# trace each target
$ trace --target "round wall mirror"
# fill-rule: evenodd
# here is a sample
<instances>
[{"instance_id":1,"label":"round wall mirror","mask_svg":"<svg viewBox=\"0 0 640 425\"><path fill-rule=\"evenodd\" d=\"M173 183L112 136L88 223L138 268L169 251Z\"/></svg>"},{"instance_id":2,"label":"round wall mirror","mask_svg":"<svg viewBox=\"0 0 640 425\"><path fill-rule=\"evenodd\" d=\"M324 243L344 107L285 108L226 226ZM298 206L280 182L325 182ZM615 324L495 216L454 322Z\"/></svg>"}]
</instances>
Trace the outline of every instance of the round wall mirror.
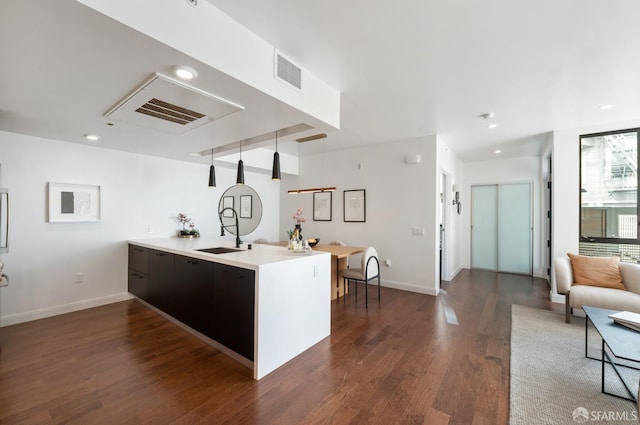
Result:
<instances>
[{"instance_id":1,"label":"round wall mirror","mask_svg":"<svg viewBox=\"0 0 640 425\"><path fill-rule=\"evenodd\" d=\"M256 191L249 186L240 184L232 186L225 191L222 196L219 203L218 211L221 223L228 232L235 235L244 236L254 231L260 223L262 216L262 205L261 200ZM239 231L236 228L236 218Z\"/></svg>"}]
</instances>

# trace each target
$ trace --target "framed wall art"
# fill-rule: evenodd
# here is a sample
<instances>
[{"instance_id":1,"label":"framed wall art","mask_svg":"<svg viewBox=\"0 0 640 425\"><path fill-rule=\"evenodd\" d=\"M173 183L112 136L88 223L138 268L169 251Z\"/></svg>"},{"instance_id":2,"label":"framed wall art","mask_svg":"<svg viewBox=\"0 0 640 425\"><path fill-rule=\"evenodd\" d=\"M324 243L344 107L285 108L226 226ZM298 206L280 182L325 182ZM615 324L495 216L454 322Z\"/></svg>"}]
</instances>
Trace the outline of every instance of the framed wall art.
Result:
<instances>
[{"instance_id":1,"label":"framed wall art","mask_svg":"<svg viewBox=\"0 0 640 425\"><path fill-rule=\"evenodd\" d=\"M366 194L365 189L359 189L357 190L347 190L343 191L343 199L344 221L347 222L366 222Z\"/></svg>"},{"instance_id":2,"label":"framed wall art","mask_svg":"<svg viewBox=\"0 0 640 425\"><path fill-rule=\"evenodd\" d=\"M252 196L250 195L241 195L240 198L240 218L252 218Z\"/></svg>"},{"instance_id":3,"label":"framed wall art","mask_svg":"<svg viewBox=\"0 0 640 425\"><path fill-rule=\"evenodd\" d=\"M222 214L223 217L232 217L234 216L234 212L229 210L223 210L230 207L233 211L234 209L234 196L223 196L222 201L222 207L223 211Z\"/></svg>"},{"instance_id":4,"label":"framed wall art","mask_svg":"<svg viewBox=\"0 0 640 425\"><path fill-rule=\"evenodd\" d=\"M313 221L332 221L332 192L313 192Z\"/></svg>"},{"instance_id":5,"label":"framed wall art","mask_svg":"<svg viewBox=\"0 0 640 425\"><path fill-rule=\"evenodd\" d=\"M101 204L100 195L101 190L100 186L94 185L76 184L58 183L48 182L48 222L52 223L75 222L95 222L100 221Z\"/></svg>"}]
</instances>

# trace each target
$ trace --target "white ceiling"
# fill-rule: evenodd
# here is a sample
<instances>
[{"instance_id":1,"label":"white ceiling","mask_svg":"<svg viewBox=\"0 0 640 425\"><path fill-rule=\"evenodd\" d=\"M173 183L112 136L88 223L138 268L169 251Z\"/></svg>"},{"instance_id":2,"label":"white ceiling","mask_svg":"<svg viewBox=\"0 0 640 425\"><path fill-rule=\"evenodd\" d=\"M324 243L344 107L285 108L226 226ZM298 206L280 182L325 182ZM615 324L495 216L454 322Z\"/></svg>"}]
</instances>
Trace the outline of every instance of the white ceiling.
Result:
<instances>
[{"instance_id":1,"label":"white ceiling","mask_svg":"<svg viewBox=\"0 0 640 425\"><path fill-rule=\"evenodd\" d=\"M341 93L341 129L329 131L326 141L302 144L301 153L364 145L437 134L464 160L490 159L498 147L504 156L536 155L548 132L557 129L627 121L640 117L640 27L636 22L640 9L638 0L484 0L321 1L299 0L208 0ZM0 5L0 129L81 143L85 132L101 133L100 146L184 160L206 162L190 155L309 120L308 116L191 58L71 0L33 0L29 2L4 1ZM153 72L167 72L168 65L185 63L199 70L198 85L239 103L252 106L247 114L233 114L224 119L224 125L205 125L180 136L159 134L124 124L107 126L103 113ZM490 131L480 114L494 112L497 127ZM615 107L601 112L599 105L611 104Z\"/></svg>"}]
</instances>

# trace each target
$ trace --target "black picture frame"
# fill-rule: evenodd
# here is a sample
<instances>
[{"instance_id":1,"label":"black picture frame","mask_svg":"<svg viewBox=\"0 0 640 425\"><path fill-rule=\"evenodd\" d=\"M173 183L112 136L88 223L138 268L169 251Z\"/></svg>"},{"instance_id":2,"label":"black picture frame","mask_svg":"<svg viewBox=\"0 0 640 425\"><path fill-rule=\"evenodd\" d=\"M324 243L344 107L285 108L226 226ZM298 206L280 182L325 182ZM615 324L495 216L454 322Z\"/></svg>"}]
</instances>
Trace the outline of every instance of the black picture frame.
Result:
<instances>
[{"instance_id":1,"label":"black picture frame","mask_svg":"<svg viewBox=\"0 0 640 425\"><path fill-rule=\"evenodd\" d=\"M230 208L234 211L235 204L234 206L235 201L234 196L223 196L222 201L222 208ZM234 215L233 211L227 210L224 210L222 214L223 217L233 217Z\"/></svg>"},{"instance_id":2,"label":"black picture frame","mask_svg":"<svg viewBox=\"0 0 640 425\"><path fill-rule=\"evenodd\" d=\"M252 195L241 195L240 198L240 218L252 218Z\"/></svg>"},{"instance_id":3,"label":"black picture frame","mask_svg":"<svg viewBox=\"0 0 640 425\"><path fill-rule=\"evenodd\" d=\"M313 221L332 221L332 192L313 192Z\"/></svg>"},{"instance_id":4,"label":"black picture frame","mask_svg":"<svg viewBox=\"0 0 640 425\"><path fill-rule=\"evenodd\" d=\"M357 189L355 190L347 190L343 191L343 212L344 222L366 222L366 189Z\"/></svg>"}]
</instances>

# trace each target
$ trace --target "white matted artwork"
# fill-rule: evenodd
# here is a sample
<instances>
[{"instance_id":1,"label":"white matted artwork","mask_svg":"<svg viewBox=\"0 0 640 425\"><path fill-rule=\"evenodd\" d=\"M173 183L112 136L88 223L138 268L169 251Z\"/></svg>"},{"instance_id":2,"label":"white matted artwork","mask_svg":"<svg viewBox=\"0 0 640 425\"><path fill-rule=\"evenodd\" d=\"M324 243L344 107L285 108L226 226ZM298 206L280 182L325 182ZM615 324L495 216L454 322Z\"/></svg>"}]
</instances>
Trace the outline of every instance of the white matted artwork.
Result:
<instances>
[{"instance_id":1,"label":"white matted artwork","mask_svg":"<svg viewBox=\"0 0 640 425\"><path fill-rule=\"evenodd\" d=\"M222 202L222 206L223 210L222 215L224 217L233 217L234 215L234 197L232 196L223 196ZM232 210L227 210L225 209L229 208Z\"/></svg>"},{"instance_id":2,"label":"white matted artwork","mask_svg":"<svg viewBox=\"0 0 640 425\"><path fill-rule=\"evenodd\" d=\"M332 221L332 192L313 192L313 221Z\"/></svg>"},{"instance_id":3,"label":"white matted artwork","mask_svg":"<svg viewBox=\"0 0 640 425\"><path fill-rule=\"evenodd\" d=\"M95 222L100 221L100 186L79 184L55 183L49 182L48 187L48 220L50 223L59 222Z\"/></svg>"},{"instance_id":4,"label":"white matted artwork","mask_svg":"<svg viewBox=\"0 0 640 425\"><path fill-rule=\"evenodd\" d=\"M240 218L252 218L252 196L250 195L241 195L240 198Z\"/></svg>"},{"instance_id":5,"label":"white matted artwork","mask_svg":"<svg viewBox=\"0 0 640 425\"><path fill-rule=\"evenodd\" d=\"M343 194L344 222L366 222L366 194L365 189L359 189L357 190L345 190Z\"/></svg>"}]
</instances>

